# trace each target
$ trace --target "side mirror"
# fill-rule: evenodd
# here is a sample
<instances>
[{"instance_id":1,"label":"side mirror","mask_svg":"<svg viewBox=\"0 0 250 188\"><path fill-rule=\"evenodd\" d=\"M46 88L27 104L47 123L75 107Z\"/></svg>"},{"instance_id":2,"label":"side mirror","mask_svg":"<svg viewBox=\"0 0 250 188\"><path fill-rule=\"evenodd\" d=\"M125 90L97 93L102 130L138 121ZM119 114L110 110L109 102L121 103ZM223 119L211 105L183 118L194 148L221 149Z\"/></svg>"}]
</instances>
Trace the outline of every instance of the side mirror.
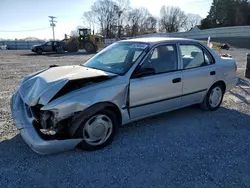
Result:
<instances>
[{"instance_id":1,"label":"side mirror","mask_svg":"<svg viewBox=\"0 0 250 188\"><path fill-rule=\"evenodd\" d=\"M153 68L146 68L138 67L133 74L132 77L135 78L146 76L152 75L155 74L155 69Z\"/></svg>"}]
</instances>

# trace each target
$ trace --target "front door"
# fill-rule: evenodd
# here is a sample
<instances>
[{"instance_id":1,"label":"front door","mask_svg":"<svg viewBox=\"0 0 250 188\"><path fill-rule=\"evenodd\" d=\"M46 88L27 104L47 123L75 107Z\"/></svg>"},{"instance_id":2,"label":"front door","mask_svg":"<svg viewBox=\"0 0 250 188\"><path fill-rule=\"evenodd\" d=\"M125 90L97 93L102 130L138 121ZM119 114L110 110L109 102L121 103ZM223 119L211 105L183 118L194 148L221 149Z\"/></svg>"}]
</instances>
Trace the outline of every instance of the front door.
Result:
<instances>
[{"instance_id":1,"label":"front door","mask_svg":"<svg viewBox=\"0 0 250 188\"><path fill-rule=\"evenodd\" d=\"M177 49L175 45L169 44L167 45L163 45L156 47L150 52L138 69L154 68L155 73L151 75L147 75L140 77L131 78L130 83L129 108L131 119L134 119L150 115L156 114L173 109L177 108L181 105L182 85L182 71L179 70L178 63Z\"/></svg>"},{"instance_id":2,"label":"front door","mask_svg":"<svg viewBox=\"0 0 250 188\"><path fill-rule=\"evenodd\" d=\"M183 91L182 104L185 105L189 105L202 102L203 99L205 95L216 79L216 73L215 69L216 65L215 65L211 56L207 50L203 49L203 47L193 44L180 44L180 48L182 56L183 70Z\"/></svg>"},{"instance_id":3,"label":"front door","mask_svg":"<svg viewBox=\"0 0 250 188\"><path fill-rule=\"evenodd\" d=\"M43 46L43 51L46 52L51 52L52 50L53 42L50 41L50 42L45 43L44 48Z\"/></svg>"}]
</instances>

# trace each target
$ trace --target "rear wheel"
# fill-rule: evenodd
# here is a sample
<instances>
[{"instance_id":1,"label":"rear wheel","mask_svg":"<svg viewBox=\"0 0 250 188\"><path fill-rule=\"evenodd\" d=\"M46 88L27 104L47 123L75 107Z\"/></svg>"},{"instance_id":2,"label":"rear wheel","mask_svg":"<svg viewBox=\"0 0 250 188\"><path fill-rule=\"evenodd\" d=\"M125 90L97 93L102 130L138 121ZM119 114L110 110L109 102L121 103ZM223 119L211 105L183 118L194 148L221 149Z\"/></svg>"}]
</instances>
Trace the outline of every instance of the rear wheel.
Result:
<instances>
[{"instance_id":1,"label":"rear wheel","mask_svg":"<svg viewBox=\"0 0 250 188\"><path fill-rule=\"evenodd\" d=\"M212 86L208 92L205 98L201 104L201 108L205 110L209 110L213 111L218 109L223 101L224 93L225 92L223 86L221 84L217 84L213 86Z\"/></svg>"},{"instance_id":2,"label":"rear wheel","mask_svg":"<svg viewBox=\"0 0 250 188\"><path fill-rule=\"evenodd\" d=\"M98 112L90 116L83 122L76 132L76 136L79 137L83 138L83 141L79 145L81 149L86 150L95 150L100 149L106 146L110 143L111 143L114 137L118 127L118 122L114 113L108 109L104 109L104 110Z\"/></svg>"},{"instance_id":3,"label":"rear wheel","mask_svg":"<svg viewBox=\"0 0 250 188\"><path fill-rule=\"evenodd\" d=\"M89 42L88 42L86 43L85 43L84 47L86 51L86 52L91 53L93 53L97 51L97 50L93 43Z\"/></svg>"},{"instance_id":4,"label":"rear wheel","mask_svg":"<svg viewBox=\"0 0 250 188\"><path fill-rule=\"evenodd\" d=\"M40 49L37 49L37 53L38 55L42 55L43 52L42 49L38 48Z\"/></svg>"}]
</instances>

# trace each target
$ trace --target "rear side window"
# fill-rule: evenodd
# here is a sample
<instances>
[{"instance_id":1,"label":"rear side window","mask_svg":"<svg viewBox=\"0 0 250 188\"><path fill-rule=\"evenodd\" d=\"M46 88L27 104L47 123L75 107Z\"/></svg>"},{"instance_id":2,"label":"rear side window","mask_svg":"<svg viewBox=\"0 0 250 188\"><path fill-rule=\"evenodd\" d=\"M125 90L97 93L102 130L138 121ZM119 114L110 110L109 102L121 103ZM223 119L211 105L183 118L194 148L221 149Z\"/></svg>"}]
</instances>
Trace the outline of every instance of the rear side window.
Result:
<instances>
[{"instance_id":1,"label":"rear side window","mask_svg":"<svg viewBox=\"0 0 250 188\"><path fill-rule=\"evenodd\" d=\"M203 49L198 46L194 45L180 45L181 53L182 55L183 69L187 69L204 66L207 65L212 64L212 62L211 58Z\"/></svg>"}]
</instances>

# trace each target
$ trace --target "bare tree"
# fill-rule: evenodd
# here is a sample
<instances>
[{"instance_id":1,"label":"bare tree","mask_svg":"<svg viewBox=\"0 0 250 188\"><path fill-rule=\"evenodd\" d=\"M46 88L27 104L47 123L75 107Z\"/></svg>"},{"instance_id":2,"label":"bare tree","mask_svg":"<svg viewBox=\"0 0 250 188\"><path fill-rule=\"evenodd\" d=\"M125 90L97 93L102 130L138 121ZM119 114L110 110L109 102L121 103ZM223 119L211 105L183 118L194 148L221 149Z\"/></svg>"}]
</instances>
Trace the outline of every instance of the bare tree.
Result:
<instances>
[{"instance_id":1,"label":"bare tree","mask_svg":"<svg viewBox=\"0 0 250 188\"><path fill-rule=\"evenodd\" d=\"M140 14L139 21L139 30L141 34L145 33L147 30L147 20L150 16L151 18L151 15L148 10L149 9L147 9L143 7L139 9L139 16Z\"/></svg>"},{"instance_id":2,"label":"bare tree","mask_svg":"<svg viewBox=\"0 0 250 188\"><path fill-rule=\"evenodd\" d=\"M94 3L91 8L93 13L96 15L96 19L99 26L100 26L101 32L104 36L108 38L112 36L111 29L113 24L114 25L115 25L117 18L115 15L117 14L117 9L116 11L117 3L111 0L99 0L95 2Z\"/></svg>"},{"instance_id":3,"label":"bare tree","mask_svg":"<svg viewBox=\"0 0 250 188\"><path fill-rule=\"evenodd\" d=\"M162 6L160 12L160 27L161 29L166 31L167 32L176 32L180 31L181 27L182 29L186 23L187 19L187 17L183 11L178 7L170 7Z\"/></svg>"},{"instance_id":4,"label":"bare tree","mask_svg":"<svg viewBox=\"0 0 250 188\"><path fill-rule=\"evenodd\" d=\"M139 8L137 9L133 9L128 13L127 20L126 31L127 35L130 34L129 36L134 36L142 34L150 33L156 30L157 19L152 16L146 8ZM127 31L130 30L130 32Z\"/></svg>"},{"instance_id":5,"label":"bare tree","mask_svg":"<svg viewBox=\"0 0 250 188\"><path fill-rule=\"evenodd\" d=\"M88 28L94 31L95 29L96 17L94 12L92 11L86 11L88 12L84 12L82 17L83 21L87 26Z\"/></svg>"},{"instance_id":6,"label":"bare tree","mask_svg":"<svg viewBox=\"0 0 250 188\"><path fill-rule=\"evenodd\" d=\"M123 21L125 18L129 9L129 7L130 1L128 0L116 0L117 5L116 10L117 22L118 32L118 36L119 38L122 34L122 31L124 31L123 26Z\"/></svg>"},{"instance_id":7,"label":"bare tree","mask_svg":"<svg viewBox=\"0 0 250 188\"><path fill-rule=\"evenodd\" d=\"M149 32L156 32L157 19L155 17L151 16L147 18L145 24L146 30Z\"/></svg>"},{"instance_id":8,"label":"bare tree","mask_svg":"<svg viewBox=\"0 0 250 188\"><path fill-rule=\"evenodd\" d=\"M201 20L202 20L201 16L197 14L189 14L188 13L186 22L184 26L185 31L189 31L190 30L196 26L201 24Z\"/></svg>"},{"instance_id":9,"label":"bare tree","mask_svg":"<svg viewBox=\"0 0 250 188\"><path fill-rule=\"evenodd\" d=\"M136 36L139 31L139 25L140 15L141 17L139 9L132 9L128 14L128 24L130 28L130 35L132 36Z\"/></svg>"}]
</instances>

